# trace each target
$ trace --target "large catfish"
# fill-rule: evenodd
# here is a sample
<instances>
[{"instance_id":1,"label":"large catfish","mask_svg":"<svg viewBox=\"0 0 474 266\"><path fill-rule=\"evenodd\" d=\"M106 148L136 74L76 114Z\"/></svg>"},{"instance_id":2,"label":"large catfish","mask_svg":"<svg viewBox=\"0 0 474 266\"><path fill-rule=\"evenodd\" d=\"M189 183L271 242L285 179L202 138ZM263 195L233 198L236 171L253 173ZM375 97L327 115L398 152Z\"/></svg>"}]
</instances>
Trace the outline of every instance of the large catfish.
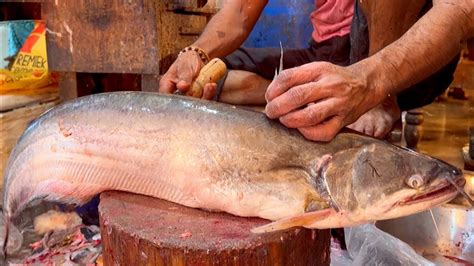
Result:
<instances>
[{"instance_id":1,"label":"large catfish","mask_svg":"<svg viewBox=\"0 0 474 266\"><path fill-rule=\"evenodd\" d=\"M345 227L370 221L398 217L422 211L450 200L458 193L449 180L462 186L465 182L459 170L439 160L365 136L351 132L341 132L329 143L310 142L297 132L269 119L262 113L237 108L229 105L177 96L138 92L119 92L94 95L77 99L55 107L30 124L11 154L5 174L4 213L8 224L27 204L39 199L68 203L83 204L93 196L105 190L120 190L152 196L191 207L227 212L235 215L259 217L275 221L254 231L264 232L298 226L313 228Z\"/></svg>"}]
</instances>

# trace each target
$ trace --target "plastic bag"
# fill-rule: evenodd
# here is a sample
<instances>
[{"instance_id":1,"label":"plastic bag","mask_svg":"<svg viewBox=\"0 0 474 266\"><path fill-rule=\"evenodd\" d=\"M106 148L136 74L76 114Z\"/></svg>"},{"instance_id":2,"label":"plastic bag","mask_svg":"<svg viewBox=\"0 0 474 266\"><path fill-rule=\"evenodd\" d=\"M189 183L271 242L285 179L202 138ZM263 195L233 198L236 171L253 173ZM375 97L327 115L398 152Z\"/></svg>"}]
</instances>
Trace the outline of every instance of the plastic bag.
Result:
<instances>
[{"instance_id":1,"label":"plastic bag","mask_svg":"<svg viewBox=\"0 0 474 266\"><path fill-rule=\"evenodd\" d=\"M368 224L344 229L347 253L339 251L336 246L331 249L331 266L360 265L388 265L393 266L400 265L417 265L430 266L435 264L427 260L413 250L409 245L398 239L380 230L372 224Z\"/></svg>"},{"instance_id":2,"label":"plastic bag","mask_svg":"<svg viewBox=\"0 0 474 266\"><path fill-rule=\"evenodd\" d=\"M340 244L336 239L332 237L331 240L330 261L330 265L333 266L343 266L352 265L352 260L347 251L342 249Z\"/></svg>"}]
</instances>

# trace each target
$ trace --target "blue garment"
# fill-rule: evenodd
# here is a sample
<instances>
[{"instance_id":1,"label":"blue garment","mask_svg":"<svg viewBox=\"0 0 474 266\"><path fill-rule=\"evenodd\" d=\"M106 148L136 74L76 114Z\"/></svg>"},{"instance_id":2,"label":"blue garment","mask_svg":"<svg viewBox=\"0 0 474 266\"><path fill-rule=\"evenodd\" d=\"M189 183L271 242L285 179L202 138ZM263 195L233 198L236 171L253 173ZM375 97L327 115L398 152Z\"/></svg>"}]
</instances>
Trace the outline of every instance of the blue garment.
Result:
<instances>
[{"instance_id":1,"label":"blue garment","mask_svg":"<svg viewBox=\"0 0 474 266\"><path fill-rule=\"evenodd\" d=\"M311 35L313 28L310 19L311 12L314 11L315 5L314 0L273 0L268 2L252 31L243 46L244 47L260 48L265 47L274 47L279 48L281 42L284 49L293 49L306 48L308 43L312 39Z\"/></svg>"}]
</instances>

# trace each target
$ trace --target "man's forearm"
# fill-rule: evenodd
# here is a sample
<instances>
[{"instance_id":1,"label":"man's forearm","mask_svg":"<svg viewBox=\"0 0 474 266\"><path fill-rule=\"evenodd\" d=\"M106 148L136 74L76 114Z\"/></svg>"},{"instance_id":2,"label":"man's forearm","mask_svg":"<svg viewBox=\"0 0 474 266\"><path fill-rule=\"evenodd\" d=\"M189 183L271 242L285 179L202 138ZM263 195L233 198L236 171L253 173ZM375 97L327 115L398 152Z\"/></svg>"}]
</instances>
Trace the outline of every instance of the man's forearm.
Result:
<instances>
[{"instance_id":1,"label":"man's forearm","mask_svg":"<svg viewBox=\"0 0 474 266\"><path fill-rule=\"evenodd\" d=\"M236 49L243 43L250 33L268 0L257 0L259 1L246 0L236 1L227 1L223 7L210 21L199 38L193 45L197 46L204 50L211 58L216 57L223 57L234 51Z\"/></svg>"},{"instance_id":2,"label":"man's forearm","mask_svg":"<svg viewBox=\"0 0 474 266\"><path fill-rule=\"evenodd\" d=\"M362 68L367 74L367 86L374 91L379 102L386 95L390 93L394 94L420 81L434 73L451 60L461 50L461 42L474 34L474 10L472 0L446 1L435 1L432 9L426 14L409 30L399 39L372 56L349 67L358 73Z\"/></svg>"},{"instance_id":3,"label":"man's forearm","mask_svg":"<svg viewBox=\"0 0 474 266\"><path fill-rule=\"evenodd\" d=\"M219 101L232 104L241 105L264 105L266 102L265 97L265 93L270 81L265 79L257 74L246 71L234 70L229 72L225 81L224 86Z\"/></svg>"}]
</instances>

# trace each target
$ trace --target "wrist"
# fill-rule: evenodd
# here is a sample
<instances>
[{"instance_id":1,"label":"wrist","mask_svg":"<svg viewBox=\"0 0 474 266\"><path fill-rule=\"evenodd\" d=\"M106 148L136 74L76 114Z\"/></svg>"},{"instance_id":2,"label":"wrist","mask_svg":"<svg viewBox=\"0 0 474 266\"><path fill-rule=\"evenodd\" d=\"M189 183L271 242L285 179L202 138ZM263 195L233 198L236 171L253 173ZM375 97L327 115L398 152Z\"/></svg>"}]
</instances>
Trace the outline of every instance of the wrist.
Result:
<instances>
[{"instance_id":1,"label":"wrist","mask_svg":"<svg viewBox=\"0 0 474 266\"><path fill-rule=\"evenodd\" d=\"M375 58L371 57L358 62L352 65L348 66L351 72L358 76L361 81L365 86L367 90L368 95L372 95L369 97L370 105L374 106L381 103L389 97L395 94L392 88L392 84L390 84L390 80L386 79L385 75L383 73L385 72L383 67L379 67L382 65L375 62Z\"/></svg>"},{"instance_id":2,"label":"wrist","mask_svg":"<svg viewBox=\"0 0 474 266\"><path fill-rule=\"evenodd\" d=\"M219 55L215 53L220 49L218 47L220 46L219 42L213 42L208 38L204 38L200 37L193 43L189 46L196 47L198 47L208 55L210 60L211 59L217 57L219 57Z\"/></svg>"},{"instance_id":3,"label":"wrist","mask_svg":"<svg viewBox=\"0 0 474 266\"><path fill-rule=\"evenodd\" d=\"M193 53L193 54L198 56L201 60L204 65L208 63L210 60L209 56L208 55L204 50L197 46L188 46L184 48L179 52L178 57L183 55L184 54L189 53Z\"/></svg>"}]
</instances>

